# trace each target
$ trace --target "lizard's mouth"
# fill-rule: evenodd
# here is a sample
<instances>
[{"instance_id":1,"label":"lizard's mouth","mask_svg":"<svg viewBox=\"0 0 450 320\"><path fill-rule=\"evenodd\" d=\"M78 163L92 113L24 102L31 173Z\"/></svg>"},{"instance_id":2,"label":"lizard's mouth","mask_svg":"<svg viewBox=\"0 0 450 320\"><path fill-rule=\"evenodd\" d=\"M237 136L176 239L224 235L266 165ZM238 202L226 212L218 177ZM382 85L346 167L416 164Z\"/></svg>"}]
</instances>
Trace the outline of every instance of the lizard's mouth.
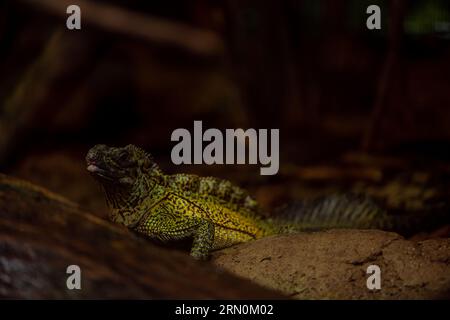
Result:
<instances>
[{"instance_id":1,"label":"lizard's mouth","mask_svg":"<svg viewBox=\"0 0 450 320\"><path fill-rule=\"evenodd\" d=\"M111 181L115 181L116 179L116 177L112 176L110 172L104 169L93 163L88 163L87 170L89 172L94 175L98 176L104 179Z\"/></svg>"}]
</instances>

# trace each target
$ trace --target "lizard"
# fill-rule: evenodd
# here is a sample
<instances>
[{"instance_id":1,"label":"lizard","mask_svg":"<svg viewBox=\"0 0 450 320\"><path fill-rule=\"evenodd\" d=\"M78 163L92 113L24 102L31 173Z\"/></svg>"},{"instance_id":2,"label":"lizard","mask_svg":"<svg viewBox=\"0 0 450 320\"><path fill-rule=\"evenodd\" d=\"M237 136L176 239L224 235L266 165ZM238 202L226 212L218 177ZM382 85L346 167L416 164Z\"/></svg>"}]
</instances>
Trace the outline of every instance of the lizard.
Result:
<instances>
[{"instance_id":1,"label":"lizard","mask_svg":"<svg viewBox=\"0 0 450 320\"><path fill-rule=\"evenodd\" d=\"M109 219L145 236L165 242L192 238L191 257L200 260L208 259L211 251L272 235L335 228L346 228L394 230L400 225L395 216L390 215L370 198L362 195L344 194L334 194L309 202L299 202L289 206L280 214L274 217L264 218L262 209L255 199L250 196L248 192L226 180L213 177L202 177L192 174L164 174L151 155L142 149L133 145L122 147L111 147L100 144L91 148L86 155L87 170L101 185L104 191L109 210Z\"/></svg>"}]
</instances>

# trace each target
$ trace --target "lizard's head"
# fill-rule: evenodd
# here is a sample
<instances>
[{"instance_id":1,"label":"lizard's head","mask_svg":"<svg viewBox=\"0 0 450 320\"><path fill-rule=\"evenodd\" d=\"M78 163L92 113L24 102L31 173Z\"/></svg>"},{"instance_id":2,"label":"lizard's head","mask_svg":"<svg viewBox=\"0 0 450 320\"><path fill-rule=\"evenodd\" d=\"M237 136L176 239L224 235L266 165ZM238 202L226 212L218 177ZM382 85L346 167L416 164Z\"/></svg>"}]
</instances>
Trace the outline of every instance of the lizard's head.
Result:
<instances>
[{"instance_id":1,"label":"lizard's head","mask_svg":"<svg viewBox=\"0 0 450 320\"><path fill-rule=\"evenodd\" d=\"M158 167L150 155L143 150L133 145L128 145L124 147L111 147L104 145L96 145L88 151L86 158L87 169L101 184L105 191L108 204L113 210L111 218L113 221L129 225L136 216L133 212L143 199L148 196L157 178L161 173Z\"/></svg>"},{"instance_id":2,"label":"lizard's head","mask_svg":"<svg viewBox=\"0 0 450 320\"><path fill-rule=\"evenodd\" d=\"M88 151L86 158L87 166L87 170L97 179L103 184L111 184L124 187L133 185L138 179L140 175L147 173L157 166L150 156L141 149L133 145L128 145L124 147L111 147L104 145L96 145Z\"/></svg>"}]
</instances>

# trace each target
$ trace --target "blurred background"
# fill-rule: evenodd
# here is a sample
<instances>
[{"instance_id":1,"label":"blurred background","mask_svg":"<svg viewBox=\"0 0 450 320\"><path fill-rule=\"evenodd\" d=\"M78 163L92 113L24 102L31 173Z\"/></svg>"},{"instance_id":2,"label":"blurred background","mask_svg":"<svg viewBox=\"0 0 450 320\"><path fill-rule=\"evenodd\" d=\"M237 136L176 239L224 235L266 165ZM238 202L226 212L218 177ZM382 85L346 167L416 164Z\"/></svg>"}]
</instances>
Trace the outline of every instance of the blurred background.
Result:
<instances>
[{"instance_id":1,"label":"blurred background","mask_svg":"<svg viewBox=\"0 0 450 320\"><path fill-rule=\"evenodd\" d=\"M7 0L0 3L0 171L37 183L63 195L104 218L106 210L100 188L86 172L84 158L88 149L98 143L120 146L133 143L151 152L168 173L185 172L223 177L248 188L268 210L293 199L312 196L341 189L367 193L377 198L392 210L405 211L439 208L449 195L450 166L450 3L446 0L393 0L389 1L341 0L285 0L281 1L233 0L154 1L134 0L125 1ZM275 176L259 176L259 166L238 165L216 166L199 165L175 166L170 162L171 134L177 127L193 131L193 120L203 120L203 128L280 128L280 173ZM66 7L76 3L81 9L81 30L67 30ZM382 30L368 30L366 8L373 4L381 6Z\"/></svg>"}]
</instances>

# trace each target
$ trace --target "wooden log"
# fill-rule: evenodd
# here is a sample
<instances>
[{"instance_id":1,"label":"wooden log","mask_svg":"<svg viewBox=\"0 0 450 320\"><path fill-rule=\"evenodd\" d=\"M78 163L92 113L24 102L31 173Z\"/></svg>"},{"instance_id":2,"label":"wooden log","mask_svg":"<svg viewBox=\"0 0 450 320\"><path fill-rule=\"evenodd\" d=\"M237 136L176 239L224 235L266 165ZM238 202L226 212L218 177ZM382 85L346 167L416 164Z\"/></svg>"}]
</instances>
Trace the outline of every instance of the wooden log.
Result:
<instances>
[{"instance_id":1,"label":"wooden log","mask_svg":"<svg viewBox=\"0 0 450 320\"><path fill-rule=\"evenodd\" d=\"M262 288L246 280L237 278L212 266L207 262L202 263L194 260L185 253L158 246L145 239L136 236L130 232L80 209L77 205L45 189L20 180L0 175L0 297L7 298L59 299L74 298L84 299L103 298L120 299L135 298L171 298L180 299L184 298L199 299L207 298L240 299L281 298L276 293ZM78 265L81 269L81 290L69 290L66 285L67 277L66 269L70 265Z\"/></svg>"},{"instance_id":2,"label":"wooden log","mask_svg":"<svg viewBox=\"0 0 450 320\"><path fill-rule=\"evenodd\" d=\"M220 36L211 30L201 29L177 22L167 20L135 12L116 6L89 1L79 0L75 3L69 0L21 0L24 2L40 10L52 15L67 19L66 8L74 3L80 7L82 14L82 25L86 24L107 32L114 34L142 40L146 42L153 43L160 45L166 45L184 50L192 54L204 57L217 57L223 55L224 45Z\"/></svg>"}]
</instances>

